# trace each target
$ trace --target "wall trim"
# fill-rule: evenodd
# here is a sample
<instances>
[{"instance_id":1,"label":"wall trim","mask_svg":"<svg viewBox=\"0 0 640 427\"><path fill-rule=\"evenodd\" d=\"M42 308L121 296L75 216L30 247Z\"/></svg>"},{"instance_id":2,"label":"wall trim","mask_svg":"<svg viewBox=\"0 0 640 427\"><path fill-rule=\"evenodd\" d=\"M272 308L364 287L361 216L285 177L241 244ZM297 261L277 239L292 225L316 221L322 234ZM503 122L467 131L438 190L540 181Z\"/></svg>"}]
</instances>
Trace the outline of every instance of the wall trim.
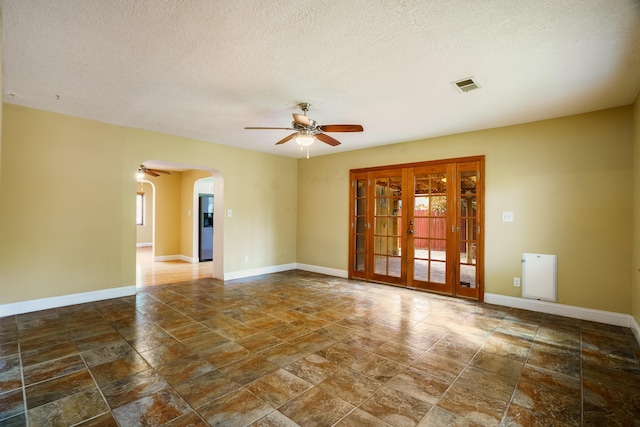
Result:
<instances>
[{"instance_id":1,"label":"wall trim","mask_svg":"<svg viewBox=\"0 0 640 427\"><path fill-rule=\"evenodd\" d=\"M323 274L343 278L348 278L348 271L344 270L330 268L299 263L295 267L300 270Z\"/></svg>"},{"instance_id":2,"label":"wall trim","mask_svg":"<svg viewBox=\"0 0 640 427\"><path fill-rule=\"evenodd\" d=\"M487 303L540 312L602 323L630 328L632 327L632 321L636 320L630 315L600 310L567 305L544 301L527 299L497 294L485 293L483 302Z\"/></svg>"},{"instance_id":3,"label":"wall trim","mask_svg":"<svg viewBox=\"0 0 640 427\"><path fill-rule=\"evenodd\" d=\"M134 295L136 294L136 285L125 286L81 293L71 294L19 302L0 305L0 317L20 314L72 305Z\"/></svg>"},{"instance_id":4,"label":"wall trim","mask_svg":"<svg viewBox=\"0 0 640 427\"><path fill-rule=\"evenodd\" d=\"M292 270L296 270L296 266L295 262L290 264L285 264L273 266L257 268L253 269L246 270L242 270L229 273L224 273L224 281L244 278L261 275L280 272Z\"/></svg>"},{"instance_id":5,"label":"wall trim","mask_svg":"<svg viewBox=\"0 0 640 427\"><path fill-rule=\"evenodd\" d=\"M152 247L153 245L152 241L147 243L137 243L136 246L137 248L146 247Z\"/></svg>"},{"instance_id":6,"label":"wall trim","mask_svg":"<svg viewBox=\"0 0 640 427\"><path fill-rule=\"evenodd\" d=\"M190 263L196 263L195 258L190 257L180 254L179 255L175 255L157 256L154 257L154 262L175 261L182 261Z\"/></svg>"}]
</instances>

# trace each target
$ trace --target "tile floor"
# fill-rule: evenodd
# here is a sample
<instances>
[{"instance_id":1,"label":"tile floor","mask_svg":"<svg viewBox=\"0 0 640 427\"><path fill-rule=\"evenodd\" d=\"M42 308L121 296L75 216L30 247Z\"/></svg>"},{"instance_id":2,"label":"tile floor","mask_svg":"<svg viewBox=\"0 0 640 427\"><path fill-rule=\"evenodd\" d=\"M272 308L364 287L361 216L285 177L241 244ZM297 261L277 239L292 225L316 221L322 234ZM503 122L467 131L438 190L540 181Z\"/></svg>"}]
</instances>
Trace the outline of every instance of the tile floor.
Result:
<instances>
[{"instance_id":1,"label":"tile floor","mask_svg":"<svg viewBox=\"0 0 640 427\"><path fill-rule=\"evenodd\" d=\"M521 426L640 425L640 349L629 329L483 304L408 290L295 271L223 283L210 279L143 288L134 296L15 316L0 318L0 426L133 426L137 425L190 426L459 426L490 425Z\"/></svg>"}]
</instances>

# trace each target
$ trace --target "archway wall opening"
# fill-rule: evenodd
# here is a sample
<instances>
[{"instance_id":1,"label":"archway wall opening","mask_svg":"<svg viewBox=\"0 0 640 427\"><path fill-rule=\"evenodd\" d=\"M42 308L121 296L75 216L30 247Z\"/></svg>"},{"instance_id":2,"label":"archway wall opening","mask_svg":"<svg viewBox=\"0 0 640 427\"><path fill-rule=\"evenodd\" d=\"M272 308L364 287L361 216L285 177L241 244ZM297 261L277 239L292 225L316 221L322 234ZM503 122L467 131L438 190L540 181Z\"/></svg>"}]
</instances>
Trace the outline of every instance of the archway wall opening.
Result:
<instances>
[{"instance_id":1,"label":"archway wall opening","mask_svg":"<svg viewBox=\"0 0 640 427\"><path fill-rule=\"evenodd\" d=\"M174 196L165 201L168 210L166 222L174 224L173 229L162 238L162 222L160 211L156 210L155 259L175 259L175 255L186 262L198 262L195 185L201 179L214 178L214 236L213 277L220 279L248 276L265 272L295 268L297 215L297 161L293 159L139 130L131 130L131 138L138 137L134 144L127 144L127 162L134 169L144 163L158 168L177 169L170 174L176 182L169 184L179 196ZM162 203L159 186L155 201ZM156 185L167 176L160 176L153 180ZM152 144L149 138L157 138ZM179 224L179 229L175 230L175 224Z\"/></svg>"}]
</instances>

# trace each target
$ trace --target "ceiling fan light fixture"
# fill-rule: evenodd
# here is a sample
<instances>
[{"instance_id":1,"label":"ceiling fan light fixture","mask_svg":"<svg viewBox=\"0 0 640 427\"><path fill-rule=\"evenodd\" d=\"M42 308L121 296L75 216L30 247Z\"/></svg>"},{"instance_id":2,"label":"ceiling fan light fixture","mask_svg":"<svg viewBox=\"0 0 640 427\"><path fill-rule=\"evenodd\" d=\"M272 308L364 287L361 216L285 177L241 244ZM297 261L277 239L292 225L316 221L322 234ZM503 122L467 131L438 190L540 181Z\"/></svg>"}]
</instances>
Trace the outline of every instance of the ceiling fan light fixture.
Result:
<instances>
[{"instance_id":1,"label":"ceiling fan light fixture","mask_svg":"<svg viewBox=\"0 0 640 427\"><path fill-rule=\"evenodd\" d=\"M314 135L302 133L300 133L294 137L295 142L300 146L303 147L307 147L313 144L315 140L316 139Z\"/></svg>"}]
</instances>

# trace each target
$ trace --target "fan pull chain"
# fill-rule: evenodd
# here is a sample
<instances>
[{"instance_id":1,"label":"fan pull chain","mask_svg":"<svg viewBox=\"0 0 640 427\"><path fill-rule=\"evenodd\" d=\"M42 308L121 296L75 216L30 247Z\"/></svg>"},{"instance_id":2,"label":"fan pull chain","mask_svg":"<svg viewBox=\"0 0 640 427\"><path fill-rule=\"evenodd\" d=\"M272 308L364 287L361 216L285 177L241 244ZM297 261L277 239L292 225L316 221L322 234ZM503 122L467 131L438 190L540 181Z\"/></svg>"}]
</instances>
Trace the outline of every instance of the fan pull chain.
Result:
<instances>
[{"instance_id":1,"label":"fan pull chain","mask_svg":"<svg viewBox=\"0 0 640 427\"><path fill-rule=\"evenodd\" d=\"M309 148L307 148L306 158L309 159Z\"/></svg>"}]
</instances>

